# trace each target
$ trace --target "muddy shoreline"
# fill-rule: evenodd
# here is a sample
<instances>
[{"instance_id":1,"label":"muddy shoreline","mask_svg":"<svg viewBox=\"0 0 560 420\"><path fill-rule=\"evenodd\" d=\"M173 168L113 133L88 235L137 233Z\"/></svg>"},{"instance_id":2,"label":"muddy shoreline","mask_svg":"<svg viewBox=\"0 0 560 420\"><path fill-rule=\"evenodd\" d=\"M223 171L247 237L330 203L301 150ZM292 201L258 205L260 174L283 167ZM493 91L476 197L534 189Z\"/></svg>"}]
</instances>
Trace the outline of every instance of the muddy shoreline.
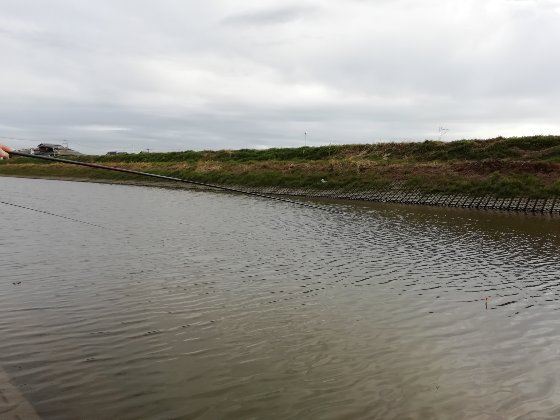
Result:
<instances>
[{"instance_id":1,"label":"muddy shoreline","mask_svg":"<svg viewBox=\"0 0 560 420\"><path fill-rule=\"evenodd\" d=\"M234 188L248 192L266 195L294 197L320 198L327 199L417 205L423 205L437 207L467 208L472 209L523 212L523 213L560 214L560 198L496 197L489 195L474 196L463 194L427 194L419 190L402 189L397 182L384 189L368 190L355 190L351 191L336 189L293 188L281 187L255 187L236 185L227 185L228 188ZM70 177L48 177L7 175L8 177L38 179L45 179L78 182L88 182L108 184L180 189L203 191L225 191L209 186L204 186L168 181L146 181L132 180L76 178Z\"/></svg>"}]
</instances>

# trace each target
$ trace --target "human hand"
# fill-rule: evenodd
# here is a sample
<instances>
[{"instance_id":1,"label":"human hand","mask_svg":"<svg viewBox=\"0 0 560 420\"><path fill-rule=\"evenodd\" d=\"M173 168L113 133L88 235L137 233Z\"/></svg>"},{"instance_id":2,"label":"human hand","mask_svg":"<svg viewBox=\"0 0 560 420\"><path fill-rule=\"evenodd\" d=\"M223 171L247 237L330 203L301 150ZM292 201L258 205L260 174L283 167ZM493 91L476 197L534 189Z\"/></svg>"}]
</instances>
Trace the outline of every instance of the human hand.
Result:
<instances>
[{"instance_id":1,"label":"human hand","mask_svg":"<svg viewBox=\"0 0 560 420\"><path fill-rule=\"evenodd\" d=\"M7 158L9 158L10 157L8 153L9 151L10 153L13 149L9 147L2 144L0 144L0 159Z\"/></svg>"}]
</instances>

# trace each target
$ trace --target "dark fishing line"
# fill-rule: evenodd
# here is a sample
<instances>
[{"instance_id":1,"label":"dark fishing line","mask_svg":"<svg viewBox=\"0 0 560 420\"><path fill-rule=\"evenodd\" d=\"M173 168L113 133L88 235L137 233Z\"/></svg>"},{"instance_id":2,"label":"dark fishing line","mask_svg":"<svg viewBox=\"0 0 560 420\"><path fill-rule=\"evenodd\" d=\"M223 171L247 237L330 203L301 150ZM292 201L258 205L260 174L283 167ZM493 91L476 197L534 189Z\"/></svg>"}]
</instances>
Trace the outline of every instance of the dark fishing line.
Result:
<instances>
[{"instance_id":1,"label":"dark fishing line","mask_svg":"<svg viewBox=\"0 0 560 420\"><path fill-rule=\"evenodd\" d=\"M249 191L246 191L235 188L195 181L174 177L143 172L121 168L102 165L93 163L77 161L47 156L29 154L20 152L13 151L8 153L13 156L18 156L45 160L70 164L87 167L125 173L166 180L213 188L247 195L284 202L310 208L333 212L338 212L337 210L292 200L285 198L268 195Z\"/></svg>"},{"instance_id":2,"label":"dark fishing line","mask_svg":"<svg viewBox=\"0 0 560 420\"><path fill-rule=\"evenodd\" d=\"M32 208L21 205L16 204L3 201L0 201L0 204L8 205L11 206L28 210L48 215L53 216L80 223L100 228L105 229L103 226L98 225L77 219L49 212L42 210Z\"/></svg>"}]
</instances>

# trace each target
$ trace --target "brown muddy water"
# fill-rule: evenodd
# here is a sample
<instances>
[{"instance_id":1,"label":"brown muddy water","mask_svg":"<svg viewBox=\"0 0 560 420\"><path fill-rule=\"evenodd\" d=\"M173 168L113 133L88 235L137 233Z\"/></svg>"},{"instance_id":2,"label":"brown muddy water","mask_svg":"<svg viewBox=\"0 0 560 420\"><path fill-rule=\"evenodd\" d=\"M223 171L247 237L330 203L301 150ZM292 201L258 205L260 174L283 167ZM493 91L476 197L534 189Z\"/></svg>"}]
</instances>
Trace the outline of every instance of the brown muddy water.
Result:
<instances>
[{"instance_id":1,"label":"brown muddy water","mask_svg":"<svg viewBox=\"0 0 560 420\"><path fill-rule=\"evenodd\" d=\"M340 214L231 194L55 181L0 178L2 200L102 225L103 229L10 206L0 206L3 224L0 236L0 368L43 419L504 419L560 418L560 219L541 216L394 205L325 203L344 212Z\"/></svg>"}]
</instances>

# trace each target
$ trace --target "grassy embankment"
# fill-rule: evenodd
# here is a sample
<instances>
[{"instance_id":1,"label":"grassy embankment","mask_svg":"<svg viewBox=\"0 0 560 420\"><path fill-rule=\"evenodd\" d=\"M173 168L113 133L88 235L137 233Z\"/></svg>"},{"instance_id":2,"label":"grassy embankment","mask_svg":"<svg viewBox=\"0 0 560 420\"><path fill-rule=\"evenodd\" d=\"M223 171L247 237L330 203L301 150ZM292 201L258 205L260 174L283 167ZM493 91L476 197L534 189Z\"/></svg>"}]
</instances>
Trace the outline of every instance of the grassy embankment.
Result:
<instances>
[{"instance_id":1,"label":"grassy embankment","mask_svg":"<svg viewBox=\"0 0 560 420\"><path fill-rule=\"evenodd\" d=\"M419 189L428 193L461 193L474 195L491 194L501 197L522 196L537 198L560 196L560 136L535 136L516 138L498 138L486 140L465 140L449 142L430 141L411 143L389 143L254 150L191 151L167 153L129 154L114 156L82 156L80 160L179 177L197 181L229 185L331 188L369 190L383 188L398 181L404 189ZM0 175L123 181L141 179L129 175L62 164L53 164L25 158L17 158L0 162ZM327 184L321 183L321 178L328 180Z\"/></svg>"}]
</instances>

